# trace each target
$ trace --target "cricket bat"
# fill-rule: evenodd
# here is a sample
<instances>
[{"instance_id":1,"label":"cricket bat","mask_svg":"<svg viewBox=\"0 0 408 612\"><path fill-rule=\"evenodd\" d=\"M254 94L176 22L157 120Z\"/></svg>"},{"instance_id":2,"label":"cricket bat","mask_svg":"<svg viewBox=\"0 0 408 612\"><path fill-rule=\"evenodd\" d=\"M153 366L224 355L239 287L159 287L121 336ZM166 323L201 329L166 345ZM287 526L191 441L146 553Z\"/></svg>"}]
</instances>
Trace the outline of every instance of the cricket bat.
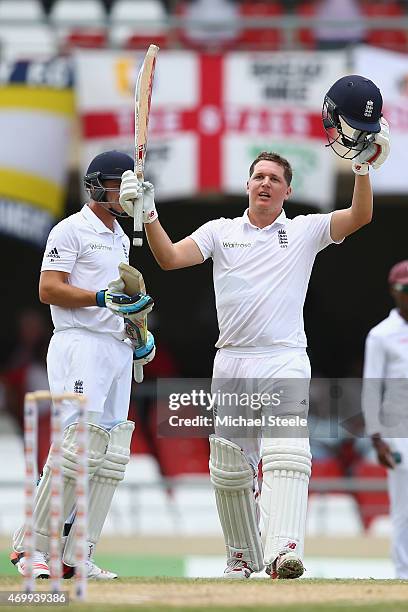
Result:
<instances>
[{"instance_id":1,"label":"cricket bat","mask_svg":"<svg viewBox=\"0 0 408 612\"><path fill-rule=\"evenodd\" d=\"M138 179L144 181L144 169L147 146L148 126L153 83L156 58L159 50L158 46L151 44L149 47L138 75L135 91L135 162L134 171ZM134 208L134 222L133 245L140 247L143 243L143 197L135 201Z\"/></svg>"},{"instance_id":2,"label":"cricket bat","mask_svg":"<svg viewBox=\"0 0 408 612\"><path fill-rule=\"evenodd\" d=\"M120 276L124 283L125 284L124 291L127 295L133 295L137 293L142 293L146 294L146 289L144 280L140 271L133 267L123 262L121 262L118 267ZM140 319L136 318L129 319L125 319L125 323L127 335L135 340L137 347L147 343L147 315L146 315ZM141 383L143 380L143 367L134 363L134 378L137 383Z\"/></svg>"}]
</instances>

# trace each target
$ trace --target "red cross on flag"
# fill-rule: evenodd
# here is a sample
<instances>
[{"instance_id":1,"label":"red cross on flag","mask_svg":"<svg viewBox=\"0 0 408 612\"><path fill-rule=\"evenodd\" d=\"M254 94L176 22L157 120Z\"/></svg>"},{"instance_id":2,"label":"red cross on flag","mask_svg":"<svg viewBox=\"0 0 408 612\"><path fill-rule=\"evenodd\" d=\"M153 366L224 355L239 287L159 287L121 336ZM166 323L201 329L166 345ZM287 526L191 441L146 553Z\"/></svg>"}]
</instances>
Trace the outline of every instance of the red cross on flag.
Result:
<instances>
[{"instance_id":1,"label":"red cross on flag","mask_svg":"<svg viewBox=\"0 0 408 612\"><path fill-rule=\"evenodd\" d=\"M275 151L288 158L294 169L294 190L296 199L323 208L331 205L334 192L335 158L324 148L325 138L320 115L323 98L330 85L345 72L345 57L343 53L231 53L223 55L203 55L186 51L161 51L157 61L151 108L146 175L155 185L158 199L177 199L208 193L244 194L249 166L260 150ZM76 55L77 95L83 135L82 163L84 169L92 157L103 150L114 148L132 151L133 120L133 87L143 53L137 56L109 51L81 51Z\"/></svg>"}]
</instances>

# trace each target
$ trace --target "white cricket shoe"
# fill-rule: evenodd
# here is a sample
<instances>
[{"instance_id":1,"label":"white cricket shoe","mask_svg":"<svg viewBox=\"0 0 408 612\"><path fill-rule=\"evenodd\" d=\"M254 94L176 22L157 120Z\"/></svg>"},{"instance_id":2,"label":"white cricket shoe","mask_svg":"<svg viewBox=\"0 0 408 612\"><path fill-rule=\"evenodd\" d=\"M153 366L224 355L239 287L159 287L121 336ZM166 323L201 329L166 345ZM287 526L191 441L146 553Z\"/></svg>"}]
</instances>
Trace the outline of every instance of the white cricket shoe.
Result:
<instances>
[{"instance_id":1,"label":"white cricket shoe","mask_svg":"<svg viewBox=\"0 0 408 612\"><path fill-rule=\"evenodd\" d=\"M87 560L86 563L88 570L88 580L109 580L118 578L117 574L114 573L107 570L104 570L98 567L93 560Z\"/></svg>"},{"instance_id":2,"label":"white cricket shoe","mask_svg":"<svg viewBox=\"0 0 408 612\"><path fill-rule=\"evenodd\" d=\"M227 566L224 571L223 578L228 579L233 579L237 580L242 579L248 579L254 571L250 568L246 562L239 559L231 559L227 561Z\"/></svg>"},{"instance_id":3,"label":"white cricket shoe","mask_svg":"<svg viewBox=\"0 0 408 612\"><path fill-rule=\"evenodd\" d=\"M98 567L92 559L88 559L86 562L87 570L87 578L90 580L109 580L118 578L117 574L114 573L107 570L104 570ZM67 566L64 562L63 567L63 579L70 579L74 577L75 571L75 567Z\"/></svg>"},{"instance_id":4,"label":"white cricket shoe","mask_svg":"<svg viewBox=\"0 0 408 612\"><path fill-rule=\"evenodd\" d=\"M48 555L45 553L38 551L34 551L33 556L32 566L33 576L36 579L48 579L50 575L50 572L48 564ZM23 553L18 553L14 551L10 555L10 560L16 567L21 575L26 576L26 561Z\"/></svg>"},{"instance_id":5,"label":"white cricket shoe","mask_svg":"<svg viewBox=\"0 0 408 612\"><path fill-rule=\"evenodd\" d=\"M305 570L303 563L299 556L291 550L284 549L279 554L271 566L267 567L266 571L272 579L293 579L301 577Z\"/></svg>"}]
</instances>

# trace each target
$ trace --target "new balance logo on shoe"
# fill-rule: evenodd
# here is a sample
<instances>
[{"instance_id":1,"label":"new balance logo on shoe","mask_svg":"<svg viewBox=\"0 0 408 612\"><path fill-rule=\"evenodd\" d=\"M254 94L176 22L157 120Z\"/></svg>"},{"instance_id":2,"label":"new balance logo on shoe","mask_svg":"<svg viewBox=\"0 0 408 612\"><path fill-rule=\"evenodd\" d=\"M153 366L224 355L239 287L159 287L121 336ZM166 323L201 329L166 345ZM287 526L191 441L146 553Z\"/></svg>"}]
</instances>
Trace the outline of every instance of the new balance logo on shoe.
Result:
<instances>
[{"instance_id":1,"label":"new balance logo on shoe","mask_svg":"<svg viewBox=\"0 0 408 612\"><path fill-rule=\"evenodd\" d=\"M54 260L60 259L60 256L58 252L57 248L53 248L47 253L46 257L50 259L51 262L56 261Z\"/></svg>"}]
</instances>

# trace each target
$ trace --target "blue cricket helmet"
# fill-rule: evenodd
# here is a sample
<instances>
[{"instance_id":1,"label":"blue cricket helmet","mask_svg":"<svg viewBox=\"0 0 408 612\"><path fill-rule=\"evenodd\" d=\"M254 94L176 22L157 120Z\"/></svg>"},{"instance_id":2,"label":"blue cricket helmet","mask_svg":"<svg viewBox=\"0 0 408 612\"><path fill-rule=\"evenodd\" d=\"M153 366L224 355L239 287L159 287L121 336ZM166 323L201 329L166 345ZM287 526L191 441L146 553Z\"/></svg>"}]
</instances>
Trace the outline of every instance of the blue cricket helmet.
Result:
<instances>
[{"instance_id":1,"label":"blue cricket helmet","mask_svg":"<svg viewBox=\"0 0 408 612\"><path fill-rule=\"evenodd\" d=\"M371 135L380 132L381 128L380 120L382 116L383 99L379 88L369 79L359 75L347 75L336 81L325 95L322 112L323 125L328 139L328 145L341 157L352 159L368 146L372 140Z\"/></svg>"},{"instance_id":2,"label":"blue cricket helmet","mask_svg":"<svg viewBox=\"0 0 408 612\"><path fill-rule=\"evenodd\" d=\"M97 202L106 202L105 197L107 189L103 185L103 180L121 179L123 173L127 170L134 170L134 160L127 154L116 150L112 150L97 155L91 162L84 177L84 183L85 187L89 192L91 198Z\"/></svg>"}]
</instances>

